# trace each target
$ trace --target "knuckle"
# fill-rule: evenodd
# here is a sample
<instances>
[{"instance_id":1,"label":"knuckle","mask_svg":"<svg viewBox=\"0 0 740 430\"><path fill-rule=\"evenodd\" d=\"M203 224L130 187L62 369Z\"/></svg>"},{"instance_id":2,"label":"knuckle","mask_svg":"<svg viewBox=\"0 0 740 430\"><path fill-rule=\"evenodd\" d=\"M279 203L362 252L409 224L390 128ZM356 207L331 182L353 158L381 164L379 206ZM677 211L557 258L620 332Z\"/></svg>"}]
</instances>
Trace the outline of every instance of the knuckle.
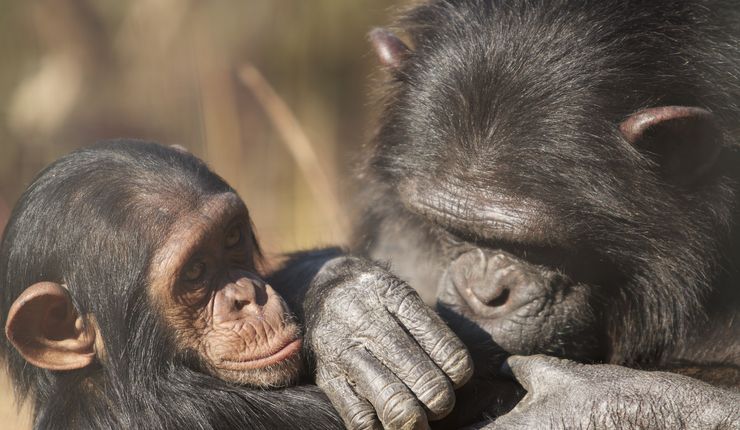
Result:
<instances>
[{"instance_id":1,"label":"knuckle","mask_svg":"<svg viewBox=\"0 0 740 430\"><path fill-rule=\"evenodd\" d=\"M346 416L344 421L348 429L353 430L369 430L382 429L382 427L376 418L374 411L367 408L357 407L347 411L344 415Z\"/></svg>"},{"instance_id":2,"label":"knuckle","mask_svg":"<svg viewBox=\"0 0 740 430\"><path fill-rule=\"evenodd\" d=\"M445 362L443 368L448 376L451 380L456 388L463 385L473 376L474 366L472 357L464 346L462 346L451 354Z\"/></svg>"},{"instance_id":3,"label":"knuckle","mask_svg":"<svg viewBox=\"0 0 740 430\"><path fill-rule=\"evenodd\" d=\"M423 303L417 293L410 287L404 284L398 286L399 289L404 287L409 290L403 290L399 291L401 297L398 297L397 308L397 312L404 314L409 314L413 315L415 311L419 306L423 306Z\"/></svg>"},{"instance_id":4,"label":"knuckle","mask_svg":"<svg viewBox=\"0 0 740 430\"><path fill-rule=\"evenodd\" d=\"M408 312L413 311L419 308L419 306L425 306L419 295L411 286L397 278L388 276L383 280L382 285L385 299L394 304L398 312Z\"/></svg>"},{"instance_id":5,"label":"knuckle","mask_svg":"<svg viewBox=\"0 0 740 430\"><path fill-rule=\"evenodd\" d=\"M383 423L386 428L390 429L407 430L423 428L426 425L427 419L423 409L411 399L404 402L391 402L391 405L385 411Z\"/></svg>"},{"instance_id":6,"label":"knuckle","mask_svg":"<svg viewBox=\"0 0 740 430\"><path fill-rule=\"evenodd\" d=\"M429 363L430 365L424 372L417 377L412 386L412 390L417 393L419 393L419 399L436 397L436 393L443 391L447 391L452 392L452 387L448 380L441 371Z\"/></svg>"},{"instance_id":7,"label":"knuckle","mask_svg":"<svg viewBox=\"0 0 740 430\"><path fill-rule=\"evenodd\" d=\"M429 419L434 420L442 418L450 413L454 407L456 399L454 392L451 387L444 389L439 389L427 392L429 393L422 401L428 410Z\"/></svg>"},{"instance_id":8,"label":"knuckle","mask_svg":"<svg viewBox=\"0 0 740 430\"><path fill-rule=\"evenodd\" d=\"M455 404L455 396L453 387L450 382L441 371L435 367L419 377L416 382L411 388L416 395L418 400L428 409L430 419L437 419L446 415L451 411Z\"/></svg>"}]
</instances>

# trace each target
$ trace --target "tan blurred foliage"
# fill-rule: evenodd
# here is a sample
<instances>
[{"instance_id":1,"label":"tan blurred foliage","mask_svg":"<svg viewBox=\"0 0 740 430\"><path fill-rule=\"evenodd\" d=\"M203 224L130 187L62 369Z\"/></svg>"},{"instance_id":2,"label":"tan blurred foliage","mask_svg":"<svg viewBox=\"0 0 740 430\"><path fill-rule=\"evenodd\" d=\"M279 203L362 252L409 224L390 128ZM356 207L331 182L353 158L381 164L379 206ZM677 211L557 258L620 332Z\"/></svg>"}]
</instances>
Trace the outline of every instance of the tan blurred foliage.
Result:
<instances>
[{"instance_id":1,"label":"tan blurred foliage","mask_svg":"<svg viewBox=\"0 0 740 430\"><path fill-rule=\"evenodd\" d=\"M104 138L135 137L184 146L204 159L242 195L250 209L265 250L274 253L325 244L342 244L347 234L340 203L349 191L340 179L351 174L358 149L367 138L369 76L375 64L364 35L373 26L387 22L392 0L270 0L224 1L148 0L114 1L72 0L20 1L0 0L0 227L4 224L16 199L40 169L63 154ZM27 428L29 421L12 407L10 387L0 378L0 419L3 428Z\"/></svg>"}]
</instances>

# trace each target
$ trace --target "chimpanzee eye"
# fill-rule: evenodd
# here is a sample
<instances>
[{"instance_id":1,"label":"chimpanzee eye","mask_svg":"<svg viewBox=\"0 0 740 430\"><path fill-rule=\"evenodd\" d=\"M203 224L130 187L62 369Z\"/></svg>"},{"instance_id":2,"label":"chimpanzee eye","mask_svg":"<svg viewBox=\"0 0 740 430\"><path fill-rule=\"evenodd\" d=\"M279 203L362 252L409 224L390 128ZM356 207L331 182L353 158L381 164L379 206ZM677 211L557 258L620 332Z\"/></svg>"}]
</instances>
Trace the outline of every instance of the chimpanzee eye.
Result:
<instances>
[{"instance_id":1,"label":"chimpanzee eye","mask_svg":"<svg viewBox=\"0 0 740 430\"><path fill-rule=\"evenodd\" d=\"M204 262L199 261L194 263L193 263L188 266L183 273L183 279L190 282L199 280L203 275L205 271L206 266Z\"/></svg>"},{"instance_id":2,"label":"chimpanzee eye","mask_svg":"<svg viewBox=\"0 0 740 430\"><path fill-rule=\"evenodd\" d=\"M231 229L227 234L225 240L225 247L229 248L233 247L240 243L242 236L241 228L238 226Z\"/></svg>"}]
</instances>

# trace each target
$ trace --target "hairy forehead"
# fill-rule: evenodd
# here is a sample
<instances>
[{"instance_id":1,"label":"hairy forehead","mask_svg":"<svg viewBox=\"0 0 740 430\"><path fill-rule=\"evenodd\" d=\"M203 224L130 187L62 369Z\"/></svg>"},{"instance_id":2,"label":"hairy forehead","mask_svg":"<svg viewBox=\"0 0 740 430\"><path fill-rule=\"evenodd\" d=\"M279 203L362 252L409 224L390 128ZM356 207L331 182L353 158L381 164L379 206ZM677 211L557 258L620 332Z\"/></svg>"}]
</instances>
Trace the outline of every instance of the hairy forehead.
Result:
<instances>
[{"instance_id":1,"label":"hairy forehead","mask_svg":"<svg viewBox=\"0 0 740 430\"><path fill-rule=\"evenodd\" d=\"M232 191L211 196L195 209L183 212L179 218L170 229L162 245L153 256L149 271L150 290L156 290L166 287L171 283L179 268L183 265L194 250L207 236L227 228L230 221L236 218L247 218L248 214L246 207L242 200Z\"/></svg>"}]
</instances>

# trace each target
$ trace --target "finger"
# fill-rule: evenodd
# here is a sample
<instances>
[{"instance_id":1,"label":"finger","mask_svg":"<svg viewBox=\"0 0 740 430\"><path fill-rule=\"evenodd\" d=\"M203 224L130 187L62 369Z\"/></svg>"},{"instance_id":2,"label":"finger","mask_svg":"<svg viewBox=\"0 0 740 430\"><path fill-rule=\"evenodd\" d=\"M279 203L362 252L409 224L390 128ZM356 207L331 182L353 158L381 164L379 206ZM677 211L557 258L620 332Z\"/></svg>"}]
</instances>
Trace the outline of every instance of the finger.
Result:
<instances>
[{"instance_id":1,"label":"finger","mask_svg":"<svg viewBox=\"0 0 740 430\"><path fill-rule=\"evenodd\" d=\"M472 358L462 342L433 310L425 304L414 290L406 284L389 287L386 292L388 298L386 305L391 313L395 315L401 323L416 340L421 347L437 365L450 379L454 387L458 388L463 385L473 376L473 363Z\"/></svg>"},{"instance_id":2,"label":"finger","mask_svg":"<svg viewBox=\"0 0 740 430\"><path fill-rule=\"evenodd\" d=\"M335 408L339 413L344 422L346 427L350 430L382 430L382 427L376 415L375 410L371 404L366 400L359 397L348 383L345 376L336 365L332 365L320 364L317 371L316 380L317 385L326 393Z\"/></svg>"},{"instance_id":3,"label":"finger","mask_svg":"<svg viewBox=\"0 0 740 430\"><path fill-rule=\"evenodd\" d=\"M543 355L535 355L531 356L509 356L501 370L512 375L529 393L538 388L545 388L556 384L562 380L567 380L568 376L565 371L573 365L571 361ZM546 380L549 383L543 385Z\"/></svg>"},{"instance_id":4,"label":"finger","mask_svg":"<svg viewBox=\"0 0 740 430\"><path fill-rule=\"evenodd\" d=\"M417 343L404 332L402 337L394 334L402 329L398 326L397 330L386 330L387 335L381 335L378 339L369 338L366 347L371 353L411 390L419 401L425 406L429 420L433 421L441 419L451 412L455 404L455 395L453 387L450 381L440 369L427 355ZM396 321L389 321L388 324L396 325Z\"/></svg>"},{"instance_id":5,"label":"finger","mask_svg":"<svg viewBox=\"0 0 740 430\"><path fill-rule=\"evenodd\" d=\"M429 428L427 417L423 408L409 388L369 352L363 348L346 350L340 359L342 365L348 372L348 377L354 384L355 392L369 401L374 406L377 416L385 429L421 430Z\"/></svg>"}]
</instances>

